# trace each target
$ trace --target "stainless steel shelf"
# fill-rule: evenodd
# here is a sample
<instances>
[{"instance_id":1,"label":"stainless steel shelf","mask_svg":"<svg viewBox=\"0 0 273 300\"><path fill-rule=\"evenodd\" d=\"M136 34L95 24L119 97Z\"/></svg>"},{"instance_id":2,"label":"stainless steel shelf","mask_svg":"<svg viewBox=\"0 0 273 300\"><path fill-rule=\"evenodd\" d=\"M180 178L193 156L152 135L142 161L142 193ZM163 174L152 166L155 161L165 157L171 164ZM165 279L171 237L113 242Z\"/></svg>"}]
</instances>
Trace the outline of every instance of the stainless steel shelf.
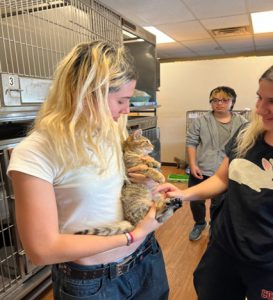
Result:
<instances>
[{"instance_id":1,"label":"stainless steel shelf","mask_svg":"<svg viewBox=\"0 0 273 300\"><path fill-rule=\"evenodd\" d=\"M156 114L157 109L161 106L159 105L146 105L142 106L130 106L130 112L134 112L147 113L155 113L156 116Z\"/></svg>"}]
</instances>

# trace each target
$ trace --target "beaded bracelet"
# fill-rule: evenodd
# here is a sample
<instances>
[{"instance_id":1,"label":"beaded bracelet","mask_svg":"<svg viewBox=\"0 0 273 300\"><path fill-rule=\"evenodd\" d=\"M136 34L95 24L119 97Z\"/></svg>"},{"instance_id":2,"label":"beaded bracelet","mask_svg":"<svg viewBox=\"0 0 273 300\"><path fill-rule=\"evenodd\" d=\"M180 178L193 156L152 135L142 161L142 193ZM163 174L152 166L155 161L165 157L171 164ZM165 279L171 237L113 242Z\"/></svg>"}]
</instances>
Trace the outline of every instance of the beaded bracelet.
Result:
<instances>
[{"instance_id":1,"label":"beaded bracelet","mask_svg":"<svg viewBox=\"0 0 273 300\"><path fill-rule=\"evenodd\" d=\"M125 235L127 239L127 246L128 246L134 242L134 238L132 233L130 232L126 232Z\"/></svg>"}]
</instances>

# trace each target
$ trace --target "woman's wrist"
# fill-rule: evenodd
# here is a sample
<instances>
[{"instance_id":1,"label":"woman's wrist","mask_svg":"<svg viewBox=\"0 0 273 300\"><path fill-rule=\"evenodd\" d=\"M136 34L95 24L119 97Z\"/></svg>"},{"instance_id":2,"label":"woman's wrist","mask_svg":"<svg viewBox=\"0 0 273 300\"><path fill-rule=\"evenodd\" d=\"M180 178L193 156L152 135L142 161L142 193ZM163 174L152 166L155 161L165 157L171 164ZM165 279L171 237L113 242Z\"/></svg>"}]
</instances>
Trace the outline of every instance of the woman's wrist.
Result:
<instances>
[{"instance_id":1,"label":"woman's wrist","mask_svg":"<svg viewBox=\"0 0 273 300\"><path fill-rule=\"evenodd\" d=\"M127 246L130 246L135 240L134 234L131 232L127 232L125 233L124 233L126 237L127 241Z\"/></svg>"},{"instance_id":2,"label":"woman's wrist","mask_svg":"<svg viewBox=\"0 0 273 300\"><path fill-rule=\"evenodd\" d=\"M138 241L144 238L145 238L148 233L144 231L143 230L138 224L134 229L134 230L130 232L133 236L134 240L134 242Z\"/></svg>"}]
</instances>

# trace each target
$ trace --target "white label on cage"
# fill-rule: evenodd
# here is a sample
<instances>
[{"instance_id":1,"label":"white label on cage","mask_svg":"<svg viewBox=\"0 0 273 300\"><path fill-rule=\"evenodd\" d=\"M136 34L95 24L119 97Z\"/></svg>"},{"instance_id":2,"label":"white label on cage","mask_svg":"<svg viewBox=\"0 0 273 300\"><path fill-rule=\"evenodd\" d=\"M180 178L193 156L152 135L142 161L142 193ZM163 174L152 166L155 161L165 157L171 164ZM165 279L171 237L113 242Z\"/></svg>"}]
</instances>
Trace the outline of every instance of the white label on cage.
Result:
<instances>
[{"instance_id":1,"label":"white label on cage","mask_svg":"<svg viewBox=\"0 0 273 300\"><path fill-rule=\"evenodd\" d=\"M17 106L21 104L19 81L18 75L10 74L1 74L2 87L3 93L3 98L4 106Z\"/></svg>"},{"instance_id":2,"label":"white label on cage","mask_svg":"<svg viewBox=\"0 0 273 300\"><path fill-rule=\"evenodd\" d=\"M21 94L21 101L26 104L29 103L43 103L47 97L48 91L52 81L51 80L43 79L32 78L20 77L20 86L22 91Z\"/></svg>"},{"instance_id":3,"label":"white label on cage","mask_svg":"<svg viewBox=\"0 0 273 300\"><path fill-rule=\"evenodd\" d=\"M188 118L197 118L198 116L198 114L193 112L188 114Z\"/></svg>"}]
</instances>

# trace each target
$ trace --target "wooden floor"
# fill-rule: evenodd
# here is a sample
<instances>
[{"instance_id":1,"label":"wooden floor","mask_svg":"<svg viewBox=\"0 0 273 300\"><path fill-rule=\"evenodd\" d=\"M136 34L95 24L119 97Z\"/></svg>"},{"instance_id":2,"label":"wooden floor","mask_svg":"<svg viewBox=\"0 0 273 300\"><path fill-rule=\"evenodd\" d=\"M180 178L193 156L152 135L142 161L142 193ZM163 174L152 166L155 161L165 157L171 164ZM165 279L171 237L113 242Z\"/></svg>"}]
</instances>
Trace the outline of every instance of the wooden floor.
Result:
<instances>
[{"instance_id":1,"label":"wooden floor","mask_svg":"<svg viewBox=\"0 0 273 300\"><path fill-rule=\"evenodd\" d=\"M163 251L170 288L170 295L169 300L196 300L197 298L193 285L193 279L192 274L206 248L208 239L208 230L205 230L200 240L192 242L188 240L189 233L192 229L194 223L191 212L189 203L185 202L182 208L176 211L175 215L159 228L156 234ZM172 167L163 167L162 170L167 179L168 174L183 174L183 170ZM184 189L188 186L184 183L175 183L179 188Z\"/></svg>"},{"instance_id":2,"label":"wooden floor","mask_svg":"<svg viewBox=\"0 0 273 300\"><path fill-rule=\"evenodd\" d=\"M192 217L189 205L188 203L184 203L182 208L177 211L174 216L158 229L156 234L163 251L170 287L170 295L169 300L195 300L197 299L192 280L192 274L200 259L206 247L208 238L208 230L205 230L200 240L192 242L189 241L188 236L194 223ZM169 174L177 174L175 173L183 174L183 171L174 167L167 167L163 166L162 170L165 176ZM52 290L50 289L36 300L53 300ZM186 183L176 183L177 186L182 189L186 188Z\"/></svg>"}]
</instances>

